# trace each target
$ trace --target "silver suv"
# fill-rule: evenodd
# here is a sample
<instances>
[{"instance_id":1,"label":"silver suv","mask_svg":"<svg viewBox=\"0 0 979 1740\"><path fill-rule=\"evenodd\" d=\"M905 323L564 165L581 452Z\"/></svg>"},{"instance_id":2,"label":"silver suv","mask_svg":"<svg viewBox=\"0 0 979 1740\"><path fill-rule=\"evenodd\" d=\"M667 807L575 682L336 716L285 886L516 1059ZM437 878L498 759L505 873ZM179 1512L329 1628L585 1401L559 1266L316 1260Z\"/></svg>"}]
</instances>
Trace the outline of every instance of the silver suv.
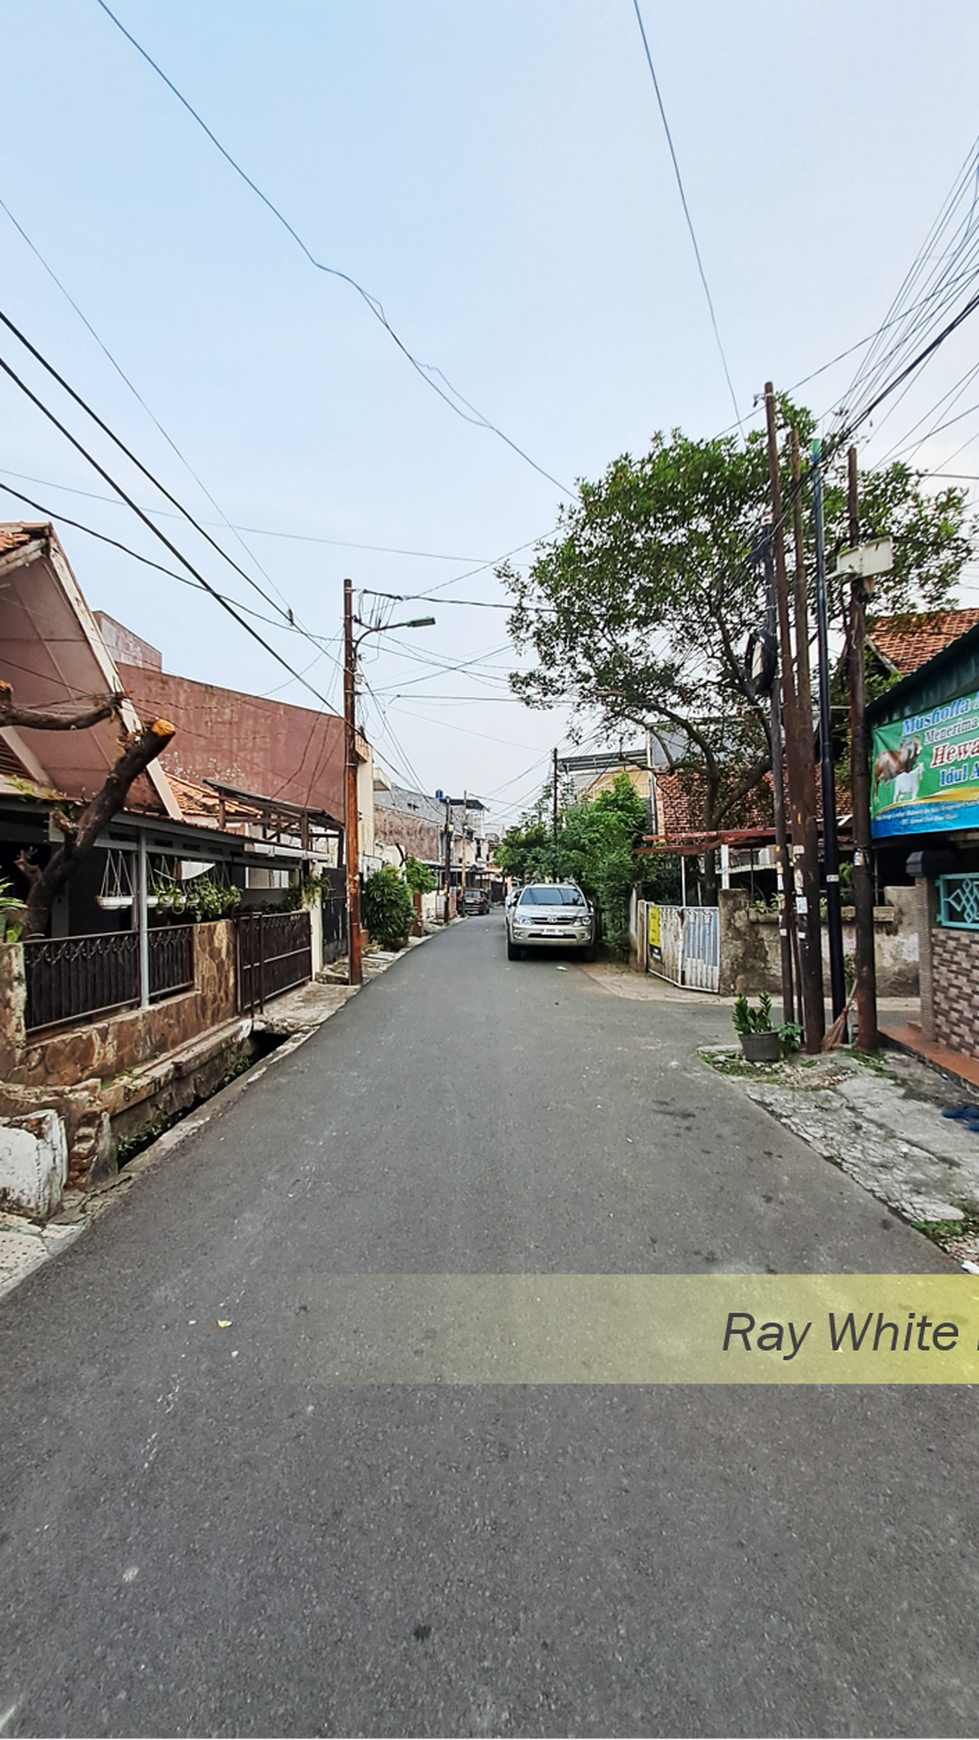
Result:
<instances>
[{"instance_id":1,"label":"silver suv","mask_svg":"<svg viewBox=\"0 0 979 1740\"><path fill-rule=\"evenodd\" d=\"M532 883L522 888L516 901L506 909L507 959L521 959L525 949L574 949L587 959L593 959L596 939L596 916L581 890L573 883Z\"/></svg>"}]
</instances>

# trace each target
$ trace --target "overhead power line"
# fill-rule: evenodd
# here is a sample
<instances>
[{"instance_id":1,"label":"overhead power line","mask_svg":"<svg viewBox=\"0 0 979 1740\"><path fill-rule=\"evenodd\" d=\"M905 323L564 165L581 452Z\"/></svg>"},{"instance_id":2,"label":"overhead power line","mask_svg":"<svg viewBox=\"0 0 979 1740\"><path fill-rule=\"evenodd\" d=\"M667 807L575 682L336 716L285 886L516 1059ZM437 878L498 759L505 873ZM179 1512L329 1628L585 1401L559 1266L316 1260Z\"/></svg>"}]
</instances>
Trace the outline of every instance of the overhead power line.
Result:
<instances>
[{"instance_id":1,"label":"overhead power line","mask_svg":"<svg viewBox=\"0 0 979 1740\"><path fill-rule=\"evenodd\" d=\"M32 356L96 425L199 534L222 559L255 591L293 627L297 623L291 608L279 604L237 563L168 489L155 476L17 327L1 310L0 320ZM109 478L111 484L146 524L151 526L157 536L162 536L144 511ZM38 399L34 401L51 417Z\"/></svg>"},{"instance_id":2,"label":"overhead power line","mask_svg":"<svg viewBox=\"0 0 979 1740\"><path fill-rule=\"evenodd\" d=\"M0 206L48 275L82 322L113 368L148 416L169 446L219 515L222 524L230 530L269 584L283 597L275 583L240 535L242 529L233 525L184 454L166 430L75 300L5 202L0 198Z\"/></svg>"},{"instance_id":3,"label":"overhead power line","mask_svg":"<svg viewBox=\"0 0 979 1740\"><path fill-rule=\"evenodd\" d=\"M669 125L666 114L638 0L632 0L663 126L668 144L681 201L695 256L698 271L706 298L713 330L739 430L743 433L742 419L719 329L712 296L710 291ZM98 0L98 4L104 4L104 0Z\"/></svg>"},{"instance_id":4,"label":"overhead power line","mask_svg":"<svg viewBox=\"0 0 979 1740\"><path fill-rule=\"evenodd\" d=\"M288 662L197 569L151 520L121 486L16 373L9 363L0 356L0 369L87 461L109 486L115 490L143 523L198 582L201 588L217 602L267 652L330 711L330 702L299 673Z\"/></svg>"},{"instance_id":5,"label":"overhead power line","mask_svg":"<svg viewBox=\"0 0 979 1740\"><path fill-rule=\"evenodd\" d=\"M480 558L469 555L438 553L400 547L384 546L357 541L326 538L322 536L278 529L253 527L223 519L219 522L201 522L215 526L223 524L234 532L243 532L252 535L381 553L387 553L430 560L480 562ZM116 506L121 505L113 497L6 469L0 467L0 474ZM162 509L145 509L156 517L181 519L185 515Z\"/></svg>"},{"instance_id":6,"label":"overhead power line","mask_svg":"<svg viewBox=\"0 0 979 1740\"><path fill-rule=\"evenodd\" d=\"M575 494L541 466L523 449L463 396L440 368L420 361L408 348L388 320L382 304L349 274L317 259L301 236L276 205L247 173L217 137L199 113L131 32L126 28L104 0L95 0L101 9L163 82L201 129L226 162L284 228L314 268L347 284L357 293L419 376L462 419L494 434L530 466L568 496Z\"/></svg>"}]
</instances>

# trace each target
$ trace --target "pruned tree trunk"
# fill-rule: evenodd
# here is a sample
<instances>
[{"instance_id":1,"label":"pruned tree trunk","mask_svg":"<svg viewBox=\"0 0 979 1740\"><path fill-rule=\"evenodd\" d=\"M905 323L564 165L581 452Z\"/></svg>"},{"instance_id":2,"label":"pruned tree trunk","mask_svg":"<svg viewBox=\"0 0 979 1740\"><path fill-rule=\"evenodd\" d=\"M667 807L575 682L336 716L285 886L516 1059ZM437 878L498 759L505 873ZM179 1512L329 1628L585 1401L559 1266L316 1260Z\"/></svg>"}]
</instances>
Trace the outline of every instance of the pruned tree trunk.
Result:
<instances>
[{"instance_id":1,"label":"pruned tree trunk","mask_svg":"<svg viewBox=\"0 0 979 1740\"><path fill-rule=\"evenodd\" d=\"M49 730L75 730L89 728L118 713L123 695L91 697L91 706L83 709L74 703L56 704L50 707L20 706L15 704L11 685L0 679L0 726Z\"/></svg>"},{"instance_id":2,"label":"pruned tree trunk","mask_svg":"<svg viewBox=\"0 0 979 1740\"><path fill-rule=\"evenodd\" d=\"M48 930L52 905L79 865L94 848L103 829L124 806L129 792L136 779L167 746L176 730L168 721L156 720L129 737L103 785L75 821L57 810L53 818L64 836L63 844L53 852L47 864L42 869L25 850L18 855L17 866L30 883L25 930L25 937L44 936Z\"/></svg>"}]
</instances>

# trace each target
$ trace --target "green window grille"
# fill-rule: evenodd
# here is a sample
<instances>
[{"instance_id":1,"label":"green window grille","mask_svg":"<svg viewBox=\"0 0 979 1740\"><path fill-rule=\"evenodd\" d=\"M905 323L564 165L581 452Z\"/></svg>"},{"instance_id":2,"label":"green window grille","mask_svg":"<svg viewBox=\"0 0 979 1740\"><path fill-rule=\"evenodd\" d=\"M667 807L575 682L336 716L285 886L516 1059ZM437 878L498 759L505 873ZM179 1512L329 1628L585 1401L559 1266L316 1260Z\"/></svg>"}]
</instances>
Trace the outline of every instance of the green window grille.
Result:
<instances>
[{"instance_id":1,"label":"green window grille","mask_svg":"<svg viewBox=\"0 0 979 1740\"><path fill-rule=\"evenodd\" d=\"M979 931L979 873L944 874L938 878L939 897L940 901L938 919L941 927Z\"/></svg>"}]
</instances>

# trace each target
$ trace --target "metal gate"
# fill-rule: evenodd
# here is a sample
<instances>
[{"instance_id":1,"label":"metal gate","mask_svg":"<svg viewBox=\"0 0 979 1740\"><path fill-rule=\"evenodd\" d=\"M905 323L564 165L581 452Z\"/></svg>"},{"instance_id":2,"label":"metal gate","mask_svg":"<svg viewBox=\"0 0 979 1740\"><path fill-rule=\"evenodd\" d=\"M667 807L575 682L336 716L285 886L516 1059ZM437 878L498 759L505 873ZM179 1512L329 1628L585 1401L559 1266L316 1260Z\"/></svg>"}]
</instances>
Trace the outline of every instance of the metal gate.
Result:
<instances>
[{"instance_id":1,"label":"metal gate","mask_svg":"<svg viewBox=\"0 0 979 1740\"><path fill-rule=\"evenodd\" d=\"M337 868L327 868L321 874L322 948L324 963L331 962L347 952L347 897L346 868L341 866Z\"/></svg>"},{"instance_id":2,"label":"metal gate","mask_svg":"<svg viewBox=\"0 0 979 1740\"><path fill-rule=\"evenodd\" d=\"M659 906L646 903L647 942L647 971L682 987L717 992L719 984L720 948L718 907Z\"/></svg>"},{"instance_id":3,"label":"metal gate","mask_svg":"<svg viewBox=\"0 0 979 1740\"><path fill-rule=\"evenodd\" d=\"M235 919L236 937L238 1007L240 1012L253 1014L263 1009L267 999L309 981L312 975L311 931L309 912L304 911L266 913L260 912L239 914Z\"/></svg>"}]
</instances>

